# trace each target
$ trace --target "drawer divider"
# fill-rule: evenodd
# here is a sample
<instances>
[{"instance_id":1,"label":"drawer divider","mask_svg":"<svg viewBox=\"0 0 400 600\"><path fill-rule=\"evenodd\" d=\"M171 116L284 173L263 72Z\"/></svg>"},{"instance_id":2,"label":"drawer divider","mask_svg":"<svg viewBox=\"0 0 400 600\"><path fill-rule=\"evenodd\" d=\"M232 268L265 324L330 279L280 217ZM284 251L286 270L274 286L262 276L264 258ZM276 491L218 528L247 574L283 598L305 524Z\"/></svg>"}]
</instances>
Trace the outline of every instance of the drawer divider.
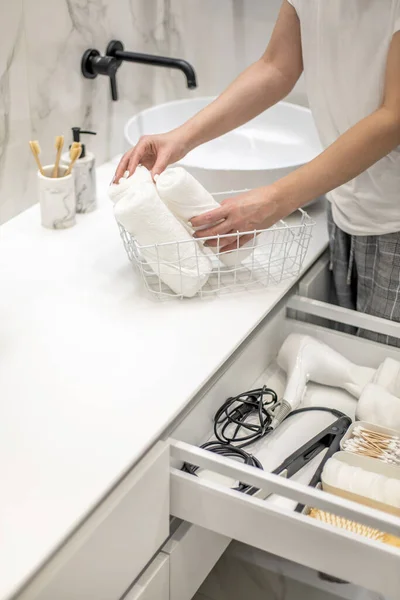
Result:
<instances>
[{"instance_id":1,"label":"drawer divider","mask_svg":"<svg viewBox=\"0 0 400 600\"><path fill-rule=\"evenodd\" d=\"M395 322L348 309L335 305L305 297L295 295L288 299L287 305L287 309L291 309L305 314L323 318L335 322L370 331L376 333L397 338L400 338L400 323Z\"/></svg>"}]
</instances>

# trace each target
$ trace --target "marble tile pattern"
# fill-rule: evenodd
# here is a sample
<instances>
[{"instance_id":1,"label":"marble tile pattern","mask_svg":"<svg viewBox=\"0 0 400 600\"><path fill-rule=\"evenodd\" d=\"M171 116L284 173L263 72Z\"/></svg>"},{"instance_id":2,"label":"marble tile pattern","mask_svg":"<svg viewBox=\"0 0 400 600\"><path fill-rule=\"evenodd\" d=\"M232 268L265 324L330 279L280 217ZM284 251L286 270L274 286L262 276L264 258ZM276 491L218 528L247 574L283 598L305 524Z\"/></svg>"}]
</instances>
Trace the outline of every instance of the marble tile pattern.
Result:
<instances>
[{"instance_id":1,"label":"marble tile pattern","mask_svg":"<svg viewBox=\"0 0 400 600\"><path fill-rule=\"evenodd\" d=\"M124 150L123 126L128 118L140 110L154 104L181 98L217 94L247 65L260 56L267 43L282 0L144 0L4 0L0 2L0 224L37 201L35 164L29 153L28 139L39 139L44 164L53 161L55 135L64 134L70 141L70 126L80 126L94 130L99 134L88 142L99 163ZM108 79L100 76L95 80L85 80L80 74L80 60L85 48L94 47L103 52L111 39L120 39L128 50L183 57L192 62L197 71L199 86L195 91L187 90L182 72L131 64L123 64L118 73L119 102L111 102ZM306 102L303 85L299 84L291 95L295 101Z\"/></svg>"}]
</instances>

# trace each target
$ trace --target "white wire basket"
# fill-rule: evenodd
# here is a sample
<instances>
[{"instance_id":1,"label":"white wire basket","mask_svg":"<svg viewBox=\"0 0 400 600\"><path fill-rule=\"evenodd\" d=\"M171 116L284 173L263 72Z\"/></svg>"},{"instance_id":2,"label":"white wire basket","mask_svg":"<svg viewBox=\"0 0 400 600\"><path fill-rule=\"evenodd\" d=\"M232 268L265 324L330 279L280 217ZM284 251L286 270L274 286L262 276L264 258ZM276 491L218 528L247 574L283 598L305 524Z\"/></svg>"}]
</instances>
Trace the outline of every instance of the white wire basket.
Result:
<instances>
[{"instance_id":1,"label":"white wire basket","mask_svg":"<svg viewBox=\"0 0 400 600\"><path fill-rule=\"evenodd\" d=\"M148 292L159 299L194 297L207 297L224 293L230 293L240 290L279 285L282 281L295 278L299 275L311 240L314 222L305 211L300 209L286 221L280 221L269 229L223 235L197 240L193 238L189 240L142 246L119 222L118 225L123 244L129 259L141 277ZM220 249L221 240L228 237L230 243L235 243L236 249L231 252L230 266L226 266L226 253L222 253ZM203 243L210 240L217 240L217 247L212 250L204 248ZM229 197L242 192L230 192L221 194L213 194L214 198ZM241 237L250 234L252 239L240 248ZM167 250L169 261L163 260ZM209 265L205 268L205 259Z\"/></svg>"}]
</instances>

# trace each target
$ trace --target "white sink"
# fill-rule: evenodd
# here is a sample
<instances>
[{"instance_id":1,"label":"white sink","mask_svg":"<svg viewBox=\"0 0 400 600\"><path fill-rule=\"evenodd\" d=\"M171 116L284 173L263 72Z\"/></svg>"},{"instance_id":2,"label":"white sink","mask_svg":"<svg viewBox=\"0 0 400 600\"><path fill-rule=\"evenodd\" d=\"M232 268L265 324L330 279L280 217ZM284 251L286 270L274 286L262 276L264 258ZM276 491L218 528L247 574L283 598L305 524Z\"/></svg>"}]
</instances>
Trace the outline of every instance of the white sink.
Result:
<instances>
[{"instance_id":1,"label":"white sink","mask_svg":"<svg viewBox=\"0 0 400 600\"><path fill-rule=\"evenodd\" d=\"M255 119L234 131L203 145L191 152L178 163L189 171L211 192L225 192L252 188L269 184L314 158L322 149L310 110L303 107L285 102L281 102ZM182 124L212 101L213 97L207 97L172 102L147 109L130 119L125 127L125 140L130 147L136 144L141 135L166 132Z\"/></svg>"}]
</instances>

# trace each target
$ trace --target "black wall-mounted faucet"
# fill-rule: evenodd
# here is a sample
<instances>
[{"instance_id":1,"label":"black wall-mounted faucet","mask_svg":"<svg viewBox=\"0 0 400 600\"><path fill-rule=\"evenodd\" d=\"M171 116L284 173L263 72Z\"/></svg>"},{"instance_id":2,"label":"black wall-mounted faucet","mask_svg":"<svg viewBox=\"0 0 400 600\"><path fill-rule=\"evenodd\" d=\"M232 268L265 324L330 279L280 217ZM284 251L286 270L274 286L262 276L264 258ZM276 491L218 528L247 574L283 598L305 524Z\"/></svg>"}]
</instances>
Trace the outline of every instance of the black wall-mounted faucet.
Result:
<instances>
[{"instance_id":1,"label":"black wall-mounted faucet","mask_svg":"<svg viewBox=\"0 0 400 600\"><path fill-rule=\"evenodd\" d=\"M131 62L171 68L180 70L185 74L188 88L193 89L197 87L197 83L195 71L191 64L184 60L173 58L125 51L122 42L113 40L108 44L105 56L101 56L100 51L93 49L86 50L82 57L81 64L81 70L84 77L89 79L93 79L99 75L105 75L110 78L111 96L114 101L118 100L118 94L116 80L116 72L123 62Z\"/></svg>"}]
</instances>

